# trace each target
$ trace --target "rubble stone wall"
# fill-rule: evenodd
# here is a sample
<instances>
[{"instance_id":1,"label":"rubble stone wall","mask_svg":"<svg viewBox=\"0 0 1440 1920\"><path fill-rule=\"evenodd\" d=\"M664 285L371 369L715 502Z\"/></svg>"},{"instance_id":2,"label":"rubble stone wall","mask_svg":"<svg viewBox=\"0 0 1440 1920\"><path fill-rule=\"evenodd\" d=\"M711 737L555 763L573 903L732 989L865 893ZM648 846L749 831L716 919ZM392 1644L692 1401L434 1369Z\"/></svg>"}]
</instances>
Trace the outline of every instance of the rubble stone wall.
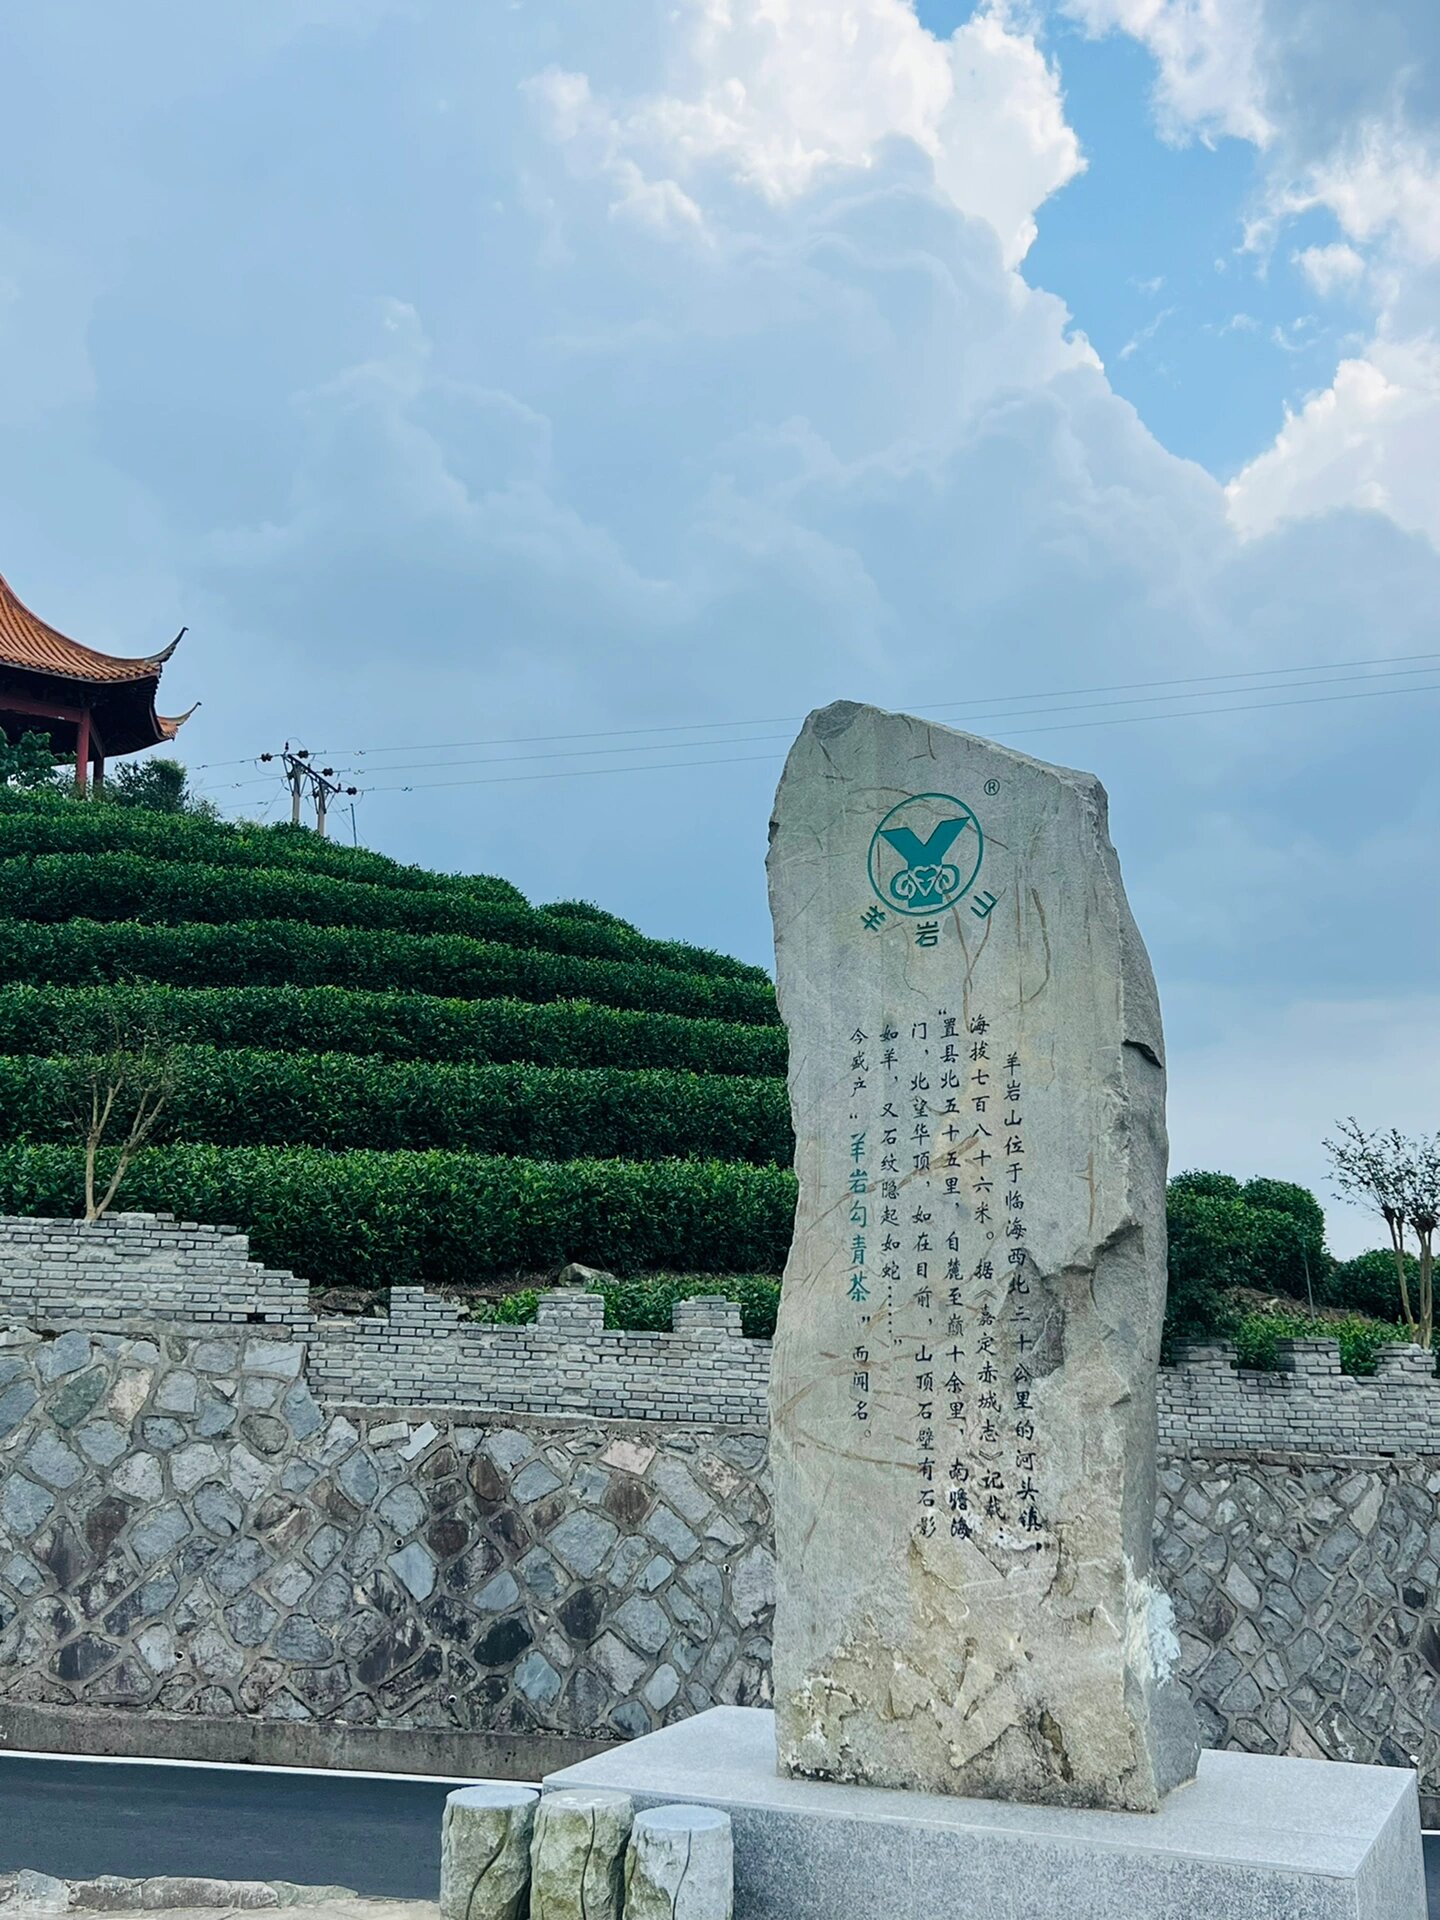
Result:
<instances>
[{"instance_id":1,"label":"rubble stone wall","mask_svg":"<svg viewBox=\"0 0 1440 1920\"><path fill-rule=\"evenodd\" d=\"M100 1230L67 1223L0 1223L0 1407L0 1737L36 1743L39 1718L91 1751L99 1715L143 1728L147 1751L167 1751L156 1728L255 1730L297 1742L354 1737L327 1754L404 1767L421 1751L476 1768L477 1736L502 1737L538 1772L545 1743L621 1740L716 1704L768 1701L773 1572L763 1410L768 1348L741 1339L728 1304L691 1302L671 1336L604 1333L589 1295L557 1294L535 1329L465 1329L451 1305L396 1288L388 1321L315 1321L298 1282L248 1262L241 1237L169 1222L121 1221ZM1440 1818L1440 1441L1431 1407L1440 1394L1425 1357L1400 1348L1371 1382L1344 1378L1329 1343L1294 1342L1278 1375L1247 1375L1211 1348L1162 1373L1158 1566L1175 1603L1183 1661L1210 1745L1420 1767L1429 1818Z\"/></svg>"}]
</instances>

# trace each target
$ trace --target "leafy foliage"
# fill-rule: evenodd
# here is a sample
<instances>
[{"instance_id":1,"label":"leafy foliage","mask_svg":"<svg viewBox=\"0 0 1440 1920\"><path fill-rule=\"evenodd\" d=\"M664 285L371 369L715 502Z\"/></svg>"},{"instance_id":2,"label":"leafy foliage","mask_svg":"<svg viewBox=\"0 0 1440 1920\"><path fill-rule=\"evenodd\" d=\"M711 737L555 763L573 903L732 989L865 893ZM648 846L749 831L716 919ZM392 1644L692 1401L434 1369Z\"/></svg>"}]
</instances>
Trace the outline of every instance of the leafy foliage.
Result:
<instances>
[{"instance_id":1,"label":"leafy foliage","mask_svg":"<svg viewBox=\"0 0 1440 1920\"><path fill-rule=\"evenodd\" d=\"M372 851L348 847L288 824L271 826L220 821L191 814L173 815L140 808L77 806L62 792L20 795L0 789L0 858L27 854L129 852L167 860L199 861L211 866L287 868L394 887L447 891L523 906L527 904L519 889L507 880L486 876L448 876L402 864Z\"/></svg>"},{"instance_id":2,"label":"leafy foliage","mask_svg":"<svg viewBox=\"0 0 1440 1920\"><path fill-rule=\"evenodd\" d=\"M322 985L432 993L461 999L588 1000L606 1005L771 1025L779 1020L770 984L678 972L651 965L557 954L454 935L419 935L278 921L242 921L228 926L101 923L79 919L60 925L0 918L0 981L89 984L102 980L130 982L138 978L180 986Z\"/></svg>"},{"instance_id":3,"label":"leafy foliage","mask_svg":"<svg viewBox=\"0 0 1440 1920\"><path fill-rule=\"evenodd\" d=\"M1395 1325L1359 1314L1325 1318L1305 1314L1253 1312L1237 1317L1229 1333L1236 1346L1240 1366L1273 1371L1278 1364L1278 1342L1289 1339L1320 1337L1339 1340L1342 1372L1361 1375L1374 1374L1378 1353L1387 1344L1407 1339L1407 1331Z\"/></svg>"},{"instance_id":4,"label":"leafy foliage","mask_svg":"<svg viewBox=\"0 0 1440 1920\"><path fill-rule=\"evenodd\" d=\"M1403 1318L1395 1255L1389 1248L1371 1250L1335 1265L1326 1278L1322 1296L1324 1304L1331 1307L1347 1307L1382 1320L1397 1323ZM1418 1274L1418 1264L1413 1255L1406 1254L1407 1275L1413 1284Z\"/></svg>"},{"instance_id":5,"label":"leafy foliage","mask_svg":"<svg viewBox=\"0 0 1440 1920\"><path fill-rule=\"evenodd\" d=\"M167 1209L199 1222L244 1224L257 1258L327 1285L461 1284L489 1274L546 1271L569 1259L628 1274L683 1266L696 1273L724 1265L743 1272L777 1272L788 1248L797 1189L789 1170L705 1161L628 1162L584 1159L561 1163L450 1152L327 1152L321 1149L176 1145L149 1148L137 1155L126 1179L126 1205L143 1210ZM71 1216L81 1211L85 1154L80 1146L16 1145L0 1148L0 1212Z\"/></svg>"},{"instance_id":6,"label":"leafy foliage","mask_svg":"<svg viewBox=\"0 0 1440 1920\"><path fill-rule=\"evenodd\" d=\"M300 921L329 929L366 928L417 934L456 934L554 953L642 962L706 976L761 982L765 977L739 963L694 966L695 951L679 943L648 940L607 925L444 892L399 889L282 869L235 869L116 853L39 855L0 861L0 895L14 917L43 923L74 920L225 924L249 921Z\"/></svg>"},{"instance_id":7,"label":"leafy foliage","mask_svg":"<svg viewBox=\"0 0 1440 1920\"><path fill-rule=\"evenodd\" d=\"M655 1275L639 1280L618 1282L593 1289L604 1298L607 1327L638 1331L670 1331L673 1307L678 1301L700 1295L724 1295L740 1304L742 1332L749 1338L771 1339L774 1335L780 1295L780 1281L773 1276ZM536 1289L520 1289L472 1315L475 1320L496 1325L526 1325L536 1320L540 1295Z\"/></svg>"},{"instance_id":8,"label":"leafy foliage","mask_svg":"<svg viewBox=\"0 0 1440 1920\"><path fill-rule=\"evenodd\" d=\"M107 804L128 808L144 808L160 814L192 814L218 821L220 812L213 802L196 796L190 791L187 768L180 762L169 758L152 757L142 760L125 760L118 763L109 775L102 791Z\"/></svg>"},{"instance_id":9,"label":"leafy foliage","mask_svg":"<svg viewBox=\"0 0 1440 1920\"><path fill-rule=\"evenodd\" d=\"M1324 1216L1313 1196L1289 1183L1257 1179L1244 1186L1226 1174L1186 1171L1170 1182L1167 1211L1169 1238L1169 1290L1166 1325L1167 1350L1176 1340L1212 1337L1228 1331L1232 1316L1225 1290L1240 1286L1305 1299L1308 1285L1318 1298L1332 1263L1324 1247Z\"/></svg>"},{"instance_id":10,"label":"leafy foliage","mask_svg":"<svg viewBox=\"0 0 1440 1920\"><path fill-rule=\"evenodd\" d=\"M85 1053L104 1046L114 1016L147 1023L177 1043L293 1052L340 1053L412 1061L537 1064L545 1066L661 1068L702 1074L784 1076L787 1059L786 1035L779 1025L759 1026L619 1009L572 999L537 1005L514 999L475 1000L445 999L420 993L382 993L332 986L200 987L124 983L113 986L0 986L0 1054L54 1055L72 1048Z\"/></svg>"},{"instance_id":11,"label":"leafy foliage","mask_svg":"<svg viewBox=\"0 0 1440 1920\"><path fill-rule=\"evenodd\" d=\"M233 1146L252 1145L455 1149L547 1159L584 1157L650 1160L690 1156L788 1166L794 1154L785 1085L777 1079L607 1068L585 1070L373 1061L346 1054L295 1054L239 1048L170 1048L168 1097L157 1138ZM55 1061L0 1055L0 1140L64 1140L72 1131L68 1119L93 1079L95 1062L79 1053Z\"/></svg>"},{"instance_id":12,"label":"leafy foliage","mask_svg":"<svg viewBox=\"0 0 1440 1920\"><path fill-rule=\"evenodd\" d=\"M13 743L0 734L0 792L13 791L29 796L44 789L58 792L57 775L64 762L51 749L49 733L26 731Z\"/></svg>"}]
</instances>

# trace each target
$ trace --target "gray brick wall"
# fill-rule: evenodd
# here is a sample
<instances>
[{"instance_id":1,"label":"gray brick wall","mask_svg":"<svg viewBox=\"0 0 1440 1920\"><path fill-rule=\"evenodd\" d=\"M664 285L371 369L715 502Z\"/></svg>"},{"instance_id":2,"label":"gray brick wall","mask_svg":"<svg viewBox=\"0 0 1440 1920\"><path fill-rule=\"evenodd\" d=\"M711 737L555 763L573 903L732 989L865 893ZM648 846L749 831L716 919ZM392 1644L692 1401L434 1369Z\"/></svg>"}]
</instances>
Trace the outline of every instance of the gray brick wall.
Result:
<instances>
[{"instance_id":1,"label":"gray brick wall","mask_svg":"<svg viewBox=\"0 0 1440 1920\"><path fill-rule=\"evenodd\" d=\"M1341 1374L1338 1342L1305 1338L1280 1343L1278 1373L1239 1369L1231 1343L1195 1345L1183 1350L1176 1366L1161 1371L1159 1391L1159 1427L1162 1449L1172 1451L1212 1448L1296 1451L1317 1456L1440 1453L1440 1386L1432 1357L1419 1347L1398 1344L1382 1349L1376 1376L1363 1378Z\"/></svg>"},{"instance_id":2,"label":"gray brick wall","mask_svg":"<svg viewBox=\"0 0 1440 1920\"><path fill-rule=\"evenodd\" d=\"M742 1337L738 1306L720 1297L684 1301L675 1308L671 1334L606 1331L600 1296L567 1287L543 1297L535 1326L497 1327L461 1323L457 1305L412 1286L393 1287L386 1318L315 1318L304 1281L250 1261L245 1234L156 1216L121 1215L90 1225L78 1221L0 1218L0 1319L40 1329L81 1325L113 1331L156 1320L185 1327L255 1323L288 1329L306 1340L310 1378L321 1400L346 1405L409 1403L515 1413L741 1426L764 1424L770 1345Z\"/></svg>"}]
</instances>

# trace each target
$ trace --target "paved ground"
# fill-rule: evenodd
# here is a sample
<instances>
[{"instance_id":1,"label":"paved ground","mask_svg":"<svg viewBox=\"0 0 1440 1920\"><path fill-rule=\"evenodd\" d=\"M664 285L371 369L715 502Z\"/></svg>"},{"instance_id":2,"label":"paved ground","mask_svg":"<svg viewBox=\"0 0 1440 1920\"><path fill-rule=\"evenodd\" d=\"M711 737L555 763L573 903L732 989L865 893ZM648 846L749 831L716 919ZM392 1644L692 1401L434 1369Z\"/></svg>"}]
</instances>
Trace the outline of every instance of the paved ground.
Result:
<instances>
[{"instance_id":1,"label":"paved ground","mask_svg":"<svg viewBox=\"0 0 1440 1920\"><path fill-rule=\"evenodd\" d=\"M372 1899L434 1900L438 1887L440 1810L455 1781L181 1766L158 1763L112 1763L0 1755L0 1873L28 1867L73 1881L108 1873L132 1877L181 1874L347 1886ZM1425 1839L1430 1920L1440 1920L1440 1841L1440 1836Z\"/></svg>"},{"instance_id":2,"label":"paved ground","mask_svg":"<svg viewBox=\"0 0 1440 1920\"><path fill-rule=\"evenodd\" d=\"M29 1868L73 1880L101 1876L196 1875L346 1886L372 1897L434 1900L438 1887L441 1810L454 1781L132 1763L123 1764L0 1755L0 1872Z\"/></svg>"}]
</instances>

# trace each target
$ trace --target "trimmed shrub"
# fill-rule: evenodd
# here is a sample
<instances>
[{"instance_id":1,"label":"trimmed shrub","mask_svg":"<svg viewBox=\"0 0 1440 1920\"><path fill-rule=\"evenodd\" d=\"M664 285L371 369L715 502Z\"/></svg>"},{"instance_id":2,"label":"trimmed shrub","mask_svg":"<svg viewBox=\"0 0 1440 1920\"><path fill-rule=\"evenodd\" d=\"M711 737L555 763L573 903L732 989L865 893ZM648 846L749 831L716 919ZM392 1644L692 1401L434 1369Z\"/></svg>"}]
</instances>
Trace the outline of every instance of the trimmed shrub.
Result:
<instances>
[{"instance_id":1,"label":"trimmed shrub","mask_svg":"<svg viewBox=\"0 0 1440 1920\"><path fill-rule=\"evenodd\" d=\"M39 922L66 922L77 918L105 922L230 924L251 921L300 921L314 927L390 930L412 934L456 934L555 953L660 965L677 971L768 984L762 969L680 943L647 939L614 923L569 918L452 891L395 888L289 869L235 868L116 852L30 856L0 861L0 897L9 916Z\"/></svg>"},{"instance_id":2,"label":"trimmed shrub","mask_svg":"<svg viewBox=\"0 0 1440 1920\"><path fill-rule=\"evenodd\" d=\"M441 875L365 849L352 848L288 824L266 826L76 801L64 792L22 796L0 789L0 858L39 854L129 852L167 860L201 860L213 866L287 868L394 887L461 892L471 897L526 907L525 895L509 881L498 877Z\"/></svg>"},{"instance_id":3,"label":"trimmed shrub","mask_svg":"<svg viewBox=\"0 0 1440 1920\"><path fill-rule=\"evenodd\" d=\"M679 1301L700 1295L724 1295L740 1304L742 1331L749 1338L773 1339L781 1290L781 1280L772 1276L655 1276L593 1288L605 1301L605 1324L612 1329L670 1332L674 1305ZM487 1324L514 1325L530 1324L537 1318L540 1292L526 1287L472 1314L473 1319Z\"/></svg>"},{"instance_id":4,"label":"trimmed shrub","mask_svg":"<svg viewBox=\"0 0 1440 1920\"><path fill-rule=\"evenodd\" d=\"M683 1268L699 1273L722 1263L739 1271L778 1272L788 1249L797 1190L788 1170L695 1161L622 1162L579 1159L565 1164L459 1153L169 1146L142 1151L127 1176L119 1204L135 1210L165 1210L201 1222L244 1225L256 1258L324 1285L461 1284L492 1275L546 1271L569 1259L628 1273ZM13 1145L0 1149L0 1212L71 1216L81 1212L83 1152L73 1147ZM114 1160L102 1154L104 1176Z\"/></svg>"},{"instance_id":5,"label":"trimmed shrub","mask_svg":"<svg viewBox=\"0 0 1440 1920\"><path fill-rule=\"evenodd\" d=\"M538 1005L511 999L476 1001L326 987L172 987L140 983L95 987L0 986L0 1054L57 1054L106 1048L116 1016L132 1028L146 1028L180 1043L299 1052L334 1052L395 1059L586 1067L663 1068L718 1075L784 1076L788 1044L784 1029L633 1011L571 1000Z\"/></svg>"},{"instance_id":6,"label":"trimmed shrub","mask_svg":"<svg viewBox=\"0 0 1440 1920\"><path fill-rule=\"evenodd\" d=\"M1297 1184L1269 1178L1258 1177L1247 1180L1240 1195L1247 1205L1288 1215L1295 1220L1301 1231L1311 1265L1312 1284L1318 1287L1329 1268L1330 1258L1325 1246L1326 1222L1323 1207L1311 1191Z\"/></svg>"},{"instance_id":7,"label":"trimmed shrub","mask_svg":"<svg viewBox=\"0 0 1440 1920\"><path fill-rule=\"evenodd\" d=\"M465 999L508 997L537 1002L565 999L759 1024L779 1022L771 984L682 973L653 966L519 949L455 935L413 935L364 929L311 927L296 921L248 922L225 926L162 926L77 920L60 926L0 918L0 980L82 984L141 978L181 986L320 985L426 992Z\"/></svg>"},{"instance_id":8,"label":"trimmed shrub","mask_svg":"<svg viewBox=\"0 0 1440 1920\"><path fill-rule=\"evenodd\" d=\"M1405 1338L1401 1328L1357 1314L1340 1318L1324 1318L1310 1315L1254 1312L1238 1316L1228 1336L1234 1340L1240 1366L1274 1371L1278 1364L1277 1344L1282 1340L1319 1337L1339 1340L1342 1372L1363 1375L1375 1373L1378 1353L1387 1344Z\"/></svg>"},{"instance_id":9,"label":"trimmed shrub","mask_svg":"<svg viewBox=\"0 0 1440 1920\"><path fill-rule=\"evenodd\" d=\"M201 1047L175 1049L171 1062L175 1082L154 1138L228 1146L318 1146L333 1149L451 1149L549 1160L574 1157L652 1160L687 1156L789 1166L794 1155L785 1085L777 1079L707 1076L653 1070L583 1069L379 1062L345 1054L301 1054ZM0 1056L0 1140L63 1141L75 1134L70 1117L84 1104L87 1061L82 1057L59 1060Z\"/></svg>"},{"instance_id":10,"label":"trimmed shrub","mask_svg":"<svg viewBox=\"0 0 1440 1920\"><path fill-rule=\"evenodd\" d=\"M1318 1242L1313 1232L1318 1205L1309 1193L1288 1183L1254 1180L1244 1189L1228 1175L1192 1172L1175 1177L1168 1189L1169 1279L1165 1333L1167 1353L1176 1340L1212 1337L1227 1331L1232 1314L1225 1297L1228 1288L1244 1287L1305 1300L1309 1283L1318 1302L1331 1264L1323 1244L1323 1215ZM1283 1208L1256 1202L1267 1195L1283 1201Z\"/></svg>"},{"instance_id":11,"label":"trimmed shrub","mask_svg":"<svg viewBox=\"0 0 1440 1920\"><path fill-rule=\"evenodd\" d=\"M1323 1294L1324 1305L1346 1307L1397 1324L1402 1318L1402 1305L1394 1255L1389 1249L1374 1249L1335 1265L1326 1278ZM1405 1261L1412 1311L1418 1307L1418 1263L1413 1255L1405 1254Z\"/></svg>"}]
</instances>

